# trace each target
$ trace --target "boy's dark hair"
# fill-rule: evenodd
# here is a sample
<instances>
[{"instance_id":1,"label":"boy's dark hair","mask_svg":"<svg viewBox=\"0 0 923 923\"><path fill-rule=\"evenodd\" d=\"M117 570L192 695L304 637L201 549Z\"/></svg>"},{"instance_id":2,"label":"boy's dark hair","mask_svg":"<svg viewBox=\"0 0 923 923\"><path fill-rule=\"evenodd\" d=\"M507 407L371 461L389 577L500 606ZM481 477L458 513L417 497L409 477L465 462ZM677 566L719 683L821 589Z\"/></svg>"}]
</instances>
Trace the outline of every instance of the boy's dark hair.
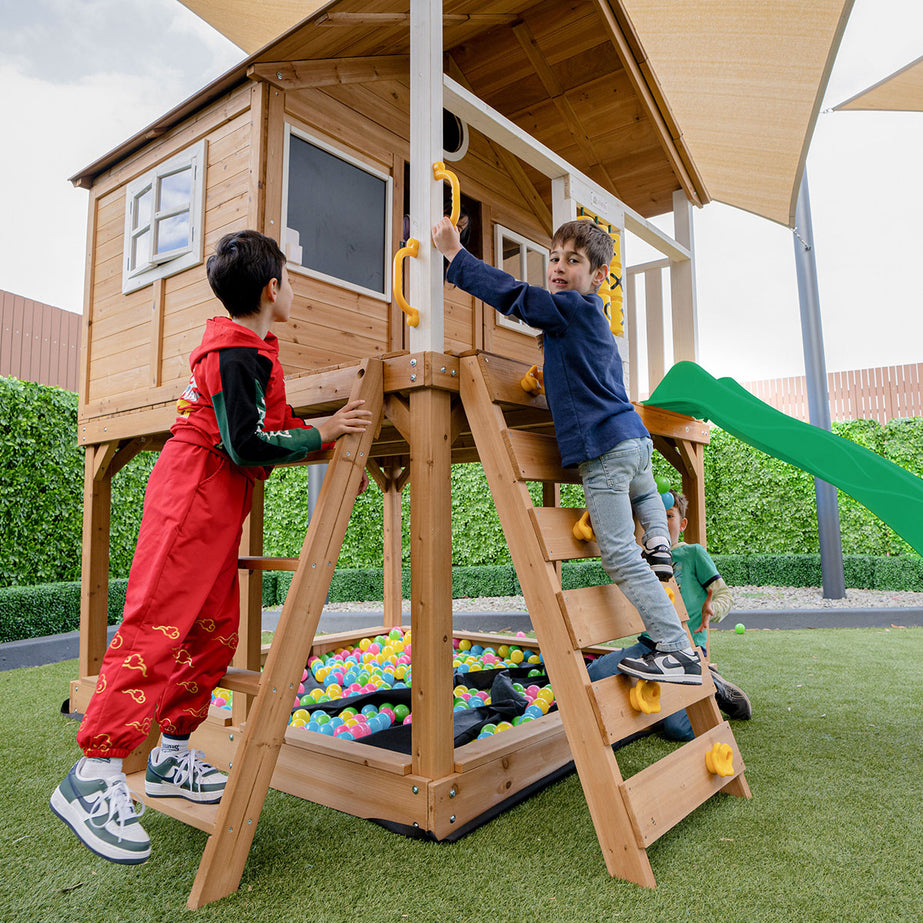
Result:
<instances>
[{"instance_id":1,"label":"boy's dark hair","mask_svg":"<svg viewBox=\"0 0 923 923\"><path fill-rule=\"evenodd\" d=\"M275 240L254 230L242 230L225 235L219 240L214 253L207 260L206 267L209 285L232 317L244 317L258 313L263 289L274 277L281 285L283 268L286 262L285 256Z\"/></svg>"},{"instance_id":2,"label":"boy's dark hair","mask_svg":"<svg viewBox=\"0 0 923 923\"><path fill-rule=\"evenodd\" d=\"M607 232L590 219L579 219L563 223L555 232L552 241L552 248L573 239L575 247L584 250L590 262L593 271L602 266L608 267L612 259L614 246L612 239Z\"/></svg>"},{"instance_id":3,"label":"boy's dark hair","mask_svg":"<svg viewBox=\"0 0 923 923\"><path fill-rule=\"evenodd\" d=\"M672 488L669 492L673 496L675 505L680 515L680 518L685 518L688 508L688 500L684 494Z\"/></svg>"}]
</instances>

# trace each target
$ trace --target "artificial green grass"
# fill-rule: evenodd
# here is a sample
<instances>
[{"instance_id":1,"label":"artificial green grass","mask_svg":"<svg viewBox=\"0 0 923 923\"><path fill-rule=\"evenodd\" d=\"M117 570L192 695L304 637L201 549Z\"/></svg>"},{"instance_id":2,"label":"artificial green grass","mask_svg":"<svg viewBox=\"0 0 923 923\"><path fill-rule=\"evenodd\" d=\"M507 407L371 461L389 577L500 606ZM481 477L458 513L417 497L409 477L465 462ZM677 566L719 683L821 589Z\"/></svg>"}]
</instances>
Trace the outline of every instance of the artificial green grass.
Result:
<instances>
[{"instance_id":1,"label":"artificial green grass","mask_svg":"<svg viewBox=\"0 0 923 923\"><path fill-rule=\"evenodd\" d=\"M754 798L714 797L647 850L659 887L648 890L608 877L576 774L568 777L453 844L413 841L362 820L270 791L238 893L194 912L185 907L206 839L205 834L151 811L143 818L155 850L149 862L136 868L117 867L92 855L48 810L48 796L77 756L75 723L58 713L76 662L0 673L0 777L6 817L0 835L0 920L38 923L196 921L267 923L475 923L592 923L611 920L644 923L721 920L737 923L899 923L923 918L923 868L919 838L923 826L923 629L712 632L712 657L724 674L747 690L755 707L752 721L733 723ZM622 775L629 776L676 746L652 736L618 751Z\"/></svg>"}]
</instances>

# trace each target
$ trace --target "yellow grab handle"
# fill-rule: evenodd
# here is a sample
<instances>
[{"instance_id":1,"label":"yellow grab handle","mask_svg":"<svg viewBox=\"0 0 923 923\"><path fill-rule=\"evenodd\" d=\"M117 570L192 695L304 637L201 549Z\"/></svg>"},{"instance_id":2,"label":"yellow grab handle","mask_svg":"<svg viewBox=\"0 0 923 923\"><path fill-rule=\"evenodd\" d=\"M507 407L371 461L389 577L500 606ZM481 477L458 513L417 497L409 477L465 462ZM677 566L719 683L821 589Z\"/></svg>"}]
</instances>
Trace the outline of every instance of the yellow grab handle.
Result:
<instances>
[{"instance_id":1,"label":"yellow grab handle","mask_svg":"<svg viewBox=\"0 0 923 923\"><path fill-rule=\"evenodd\" d=\"M392 282L393 298L398 304L403 313L407 316L408 326L415 327L419 324L419 314L418 310L410 306L403 295L403 286L402 263L406 256L417 257L419 252L419 241L410 237L404 247L400 248L395 254L393 262Z\"/></svg>"},{"instance_id":2,"label":"yellow grab handle","mask_svg":"<svg viewBox=\"0 0 923 923\"><path fill-rule=\"evenodd\" d=\"M457 176L446 168L445 163L440 161L433 164L433 176L437 180L450 182L452 193L452 207L450 218L453 225L457 225L458 220L460 213L460 191L459 182Z\"/></svg>"},{"instance_id":3,"label":"yellow grab handle","mask_svg":"<svg viewBox=\"0 0 923 923\"><path fill-rule=\"evenodd\" d=\"M575 538L580 541L591 541L595 540L595 534L590 523L589 512L586 510L574 526L572 531Z\"/></svg>"}]
</instances>

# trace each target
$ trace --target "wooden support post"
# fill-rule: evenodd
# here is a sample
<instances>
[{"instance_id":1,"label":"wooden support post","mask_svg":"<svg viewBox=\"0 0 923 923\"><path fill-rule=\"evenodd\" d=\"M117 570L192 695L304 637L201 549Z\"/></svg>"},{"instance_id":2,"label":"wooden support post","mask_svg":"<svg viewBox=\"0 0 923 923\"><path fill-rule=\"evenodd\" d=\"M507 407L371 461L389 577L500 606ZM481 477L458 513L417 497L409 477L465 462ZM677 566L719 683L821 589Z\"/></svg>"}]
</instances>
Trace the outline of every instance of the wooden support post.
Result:
<instances>
[{"instance_id":1,"label":"wooden support post","mask_svg":"<svg viewBox=\"0 0 923 923\"><path fill-rule=\"evenodd\" d=\"M687 517L688 521L685 537L686 542L706 545L705 493L704 476L704 445L684 440L677 440L677 447L684 461L682 476L682 491L688 501Z\"/></svg>"},{"instance_id":2,"label":"wooden support post","mask_svg":"<svg viewBox=\"0 0 923 923\"><path fill-rule=\"evenodd\" d=\"M101 462L107 457L111 460L115 446L111 444L87 446L85 457L84 508L82 549L81 602L78 673L80 677L97 675L107 646L110 520L111 510L111 473L109 467Z\"/></svg>"},{"instance_id":3,"label":"wooden support post","mask_svg":"<svg viewBox=\"0 0 923 923\"><path fill-rule=\"evenodd\" d=\"M400 626L402 621L402 492L399 479L402 469L396 466L387 468L386 488L383 492L383 593L384 623L386 627Z\"/></svg>"},{"instance_id":4,"label":"wooden support post","mask_svg":"<svg viewBox=\"0 0 923 923\"><path fill-rule=\"evenodd\" d=\"M412 726L413 773L432 779L443 778L453 770L452 701L451 478L451 393L428 388L411 393L411 462L411 623L413 643Z\"/></svg>"},{"instance_id":5,"label":"wooden support post","mask_svg":"<svg viewBox=\"0 0 923 923\"><path fill-rule=\"evenodd\" d=\"M240 576L240 620L238 628L239 643L232 662L233 667L259 672L261 665L261 627L263 570L244 570ZM255 481L254 485L251 512L244 524L240 546L240 555L246 557L260 557L263 553L264 493L264 481ZM233 724L239 725L246 721L249 708L248 698L244 695L234 696L232 711Z\"/></svg>"},{"instance_id":6,"label":"wooden support post","mask_svg":"<svg viewBox=\"0 0 923 923\"><path fill-rule=\"evenodd\" d=\"M697 338L697 315L694 259L670 260L671 303L673 336L673 363L683 360L698 361ZM674 236L678 242L693 252L693 223L692 206L683 190L676 190L673 195L674 215Z\"/></svg>"}]
</instances>

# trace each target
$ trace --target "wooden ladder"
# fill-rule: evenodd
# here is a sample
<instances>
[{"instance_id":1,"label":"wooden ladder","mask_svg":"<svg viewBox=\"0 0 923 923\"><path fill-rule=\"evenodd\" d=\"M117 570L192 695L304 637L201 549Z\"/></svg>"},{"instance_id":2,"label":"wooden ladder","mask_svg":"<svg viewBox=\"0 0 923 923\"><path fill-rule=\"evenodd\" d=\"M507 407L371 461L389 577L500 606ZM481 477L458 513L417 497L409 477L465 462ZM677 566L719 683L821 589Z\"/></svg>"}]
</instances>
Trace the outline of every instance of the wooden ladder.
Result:
<instances>
[{"instance_id":1,"label":"wooden ladder","mask_svg":"<svg viewBox=\"0 0 923 923\"><path fill-rule=\"evenodd\" d=\"M367 359L356 367L349 400L363 399L373 421L362 434L345 434L336 442L265 664L262 672L231 668L219 685L252 697L252 704L233 758L223 799L216 805L199 805L180 799L148 799L144 794L144 771L129 774L128 783L134 794L149 806L210 834L187 905L194 909L234 892L238 887L286 731L293 702L315 636L336 563L383 409L383 369L379 359Z\"/></svg>"},{"instance_id":2,"label":"wooden ladder","mask_svg":"<svg viewBox=\"0 0 923 923\"><path fill-rule=\"evenodd\" d=\"M584 510L533 505L526 482L580 482L576 469L563 469L555 437L531 423L531 429L510 429L501 403L523 420L523 405L536 404L521 388L515 364L481 353L461 359L460 392L474 440L495 502L554 691L561 718L609 874L652 888L656 883L645 848L719 790L749 798L743 763L732 732L716 706L710 671L704 668L703 686L661 684L661 713L643 714L630 706L629 695L633 681L621 674L591 683L582 653L585 648L644 630L638 613L614 584L563 591L557 563L565 559L599 556L598 546L575 539L571 530ZM685 707L696 738L630 778L622 779L612 744L651 725ZM730 745L733 755L733 775L720 777L706 769L706 755L717 742ZM677 592L678 610L686 616Z\"/></svg>"}]
</instances>

